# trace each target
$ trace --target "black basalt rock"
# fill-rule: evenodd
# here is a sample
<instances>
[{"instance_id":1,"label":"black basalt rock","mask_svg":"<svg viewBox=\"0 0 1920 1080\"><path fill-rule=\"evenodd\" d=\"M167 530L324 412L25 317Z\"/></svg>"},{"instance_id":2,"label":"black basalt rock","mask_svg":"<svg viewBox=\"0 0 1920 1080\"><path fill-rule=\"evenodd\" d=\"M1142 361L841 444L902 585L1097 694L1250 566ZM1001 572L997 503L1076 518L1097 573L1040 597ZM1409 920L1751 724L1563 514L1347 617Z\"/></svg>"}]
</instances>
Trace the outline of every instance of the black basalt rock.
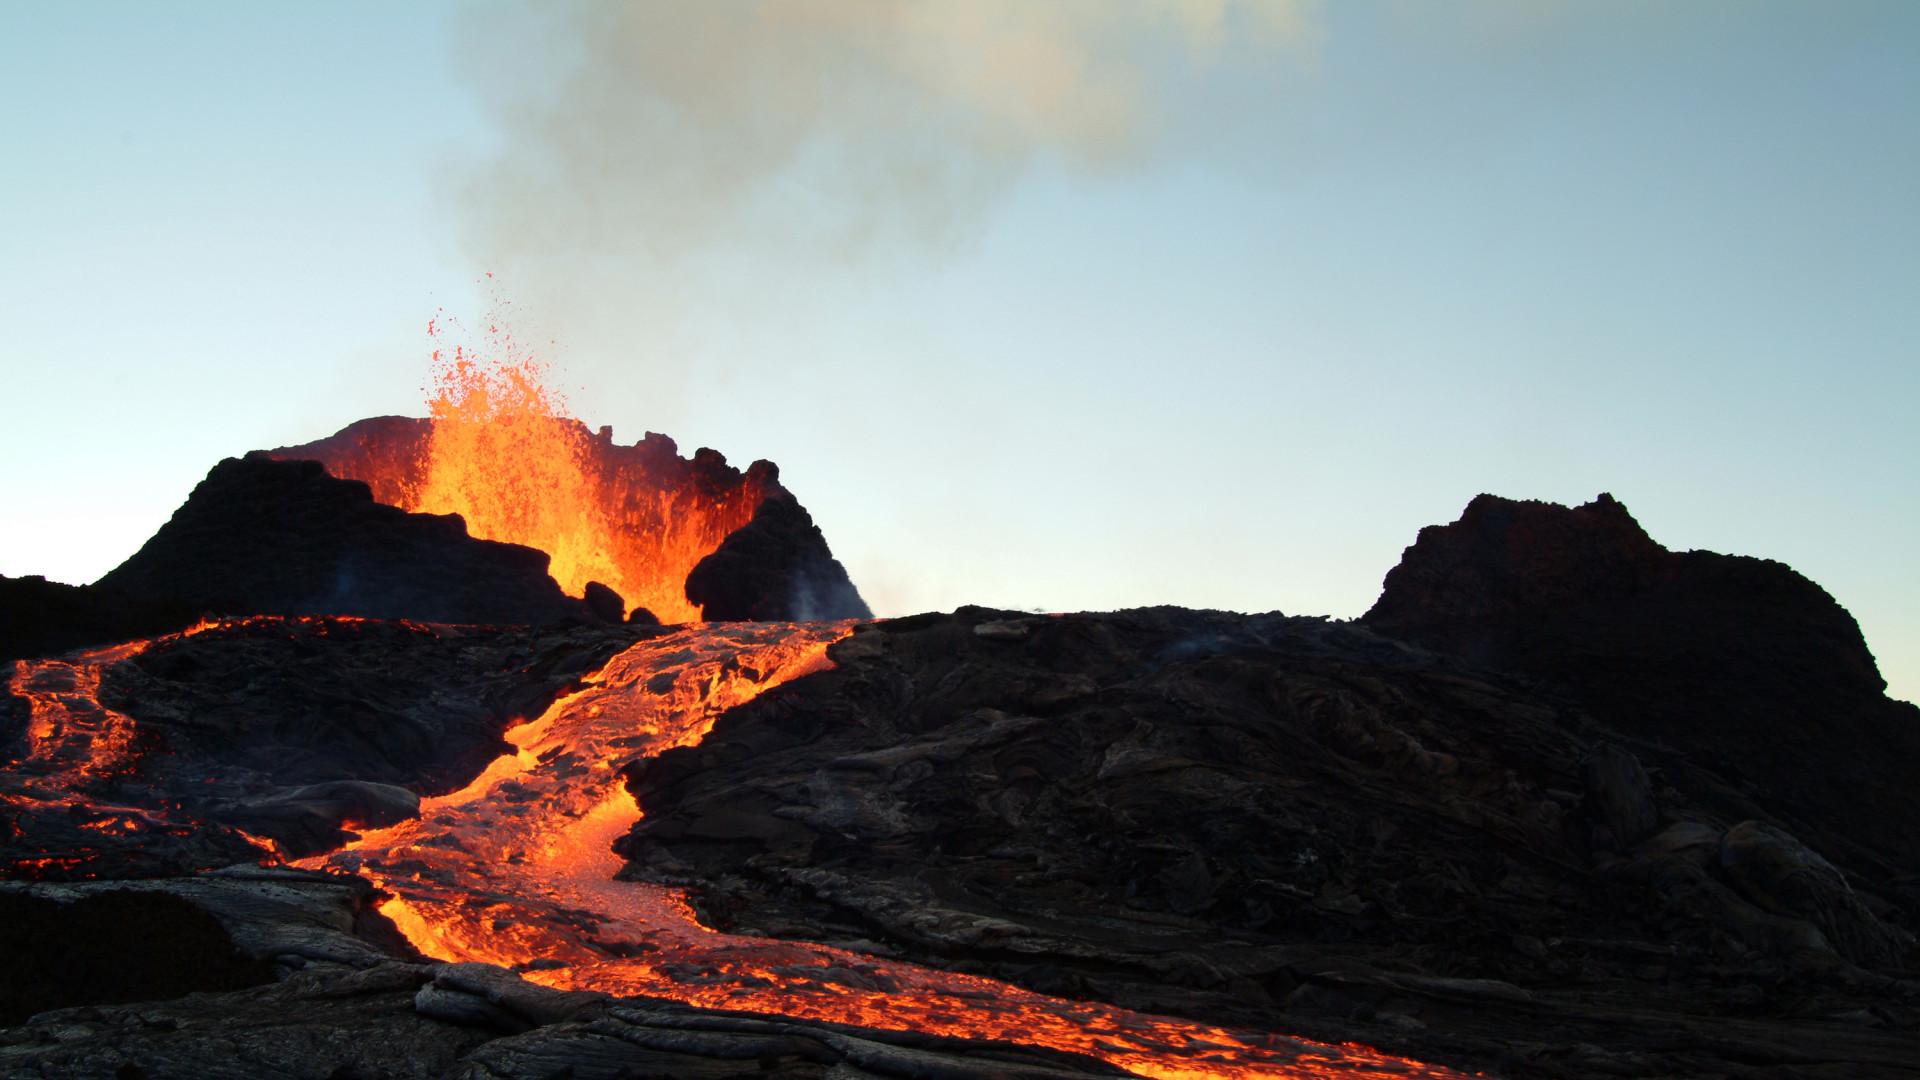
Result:
<instances>
[{"instance_id":1,"label":"black basalt rock","mask_svg":"<svg viewBox=\"0 0 1920 1080\"><path fill-rule=\"evenodd\" d=\"M775 489L764 499L750 522L729 536L690 573L685 587L688 600L702 606L704 618L714 621L801 621L870 618L872 613L804 507L782 489Z\"/></svg>"},{"instance_id":2,"label":"black basalt rock","mask_svg":"<svg viewBox=\"0 0 1920 1080\"><path fill-rule=\"evenodd\" d=\"M1911 762L1920 761L1920 708L1884 697L1884 682L1852 616L1819 586L1780 562L1701 551L1672 552L1651 539L1618 500L1606 494L1579 508L1479 495L1455 523L1425 528L1386 577L1383 594L1361 621L1374 631L1561 688L1607 724L1680 750L1692 763L1718 769L1741 787L1776 799L1782 811L1825 833L1818 843L1828 855L1887 868L1920 865L1920 804L1907 797L1914 784Z\"/></svg>"},{"instance_id":3,"label":"black basalt rock","mask_svg":"<svg viewBox=\"0 0 1920 1080\"><path fill-rule=\"evenodd\" d=\"M0 665L17 658L43 656L182 629L197 620L201 611L191 603L143 600L110 589L53 582L38 576L0 577Z\"/></svg>"},{"instance_id":4,"label":"black basalt rock","mask_svg":"<svg viewBox=\"0 0 1920 1080\"><path fill-rule=\"evenodd\" d=\"M271 981L270 963L241 954L222 925L198 906L164 893L101 889L64 903L19 891L0 891L0 948L11 971L26 977L0 979L0 1025L16 1024L39 1011L75 1005L112 1003L168 998L196 991L227 990Z\"/></svg>"},{"instance_id":5,"label":"black basalt rock","mask_svg":"<svg viewBox=\"0 0 1920 1080\"><path fill-rule=\"evenodd\" d=\"M256 453L218 463L164 526L139 551L97 584L144 602L188 604L210 611L251 614L326 614L455 623L539 624L589 616L587 604L567 596L547 573L548 556L531 548L471 538L459 516L415 514L375 503L366 484L333 478L317 461L281 461Z\"/></svg>"}]
</instances>

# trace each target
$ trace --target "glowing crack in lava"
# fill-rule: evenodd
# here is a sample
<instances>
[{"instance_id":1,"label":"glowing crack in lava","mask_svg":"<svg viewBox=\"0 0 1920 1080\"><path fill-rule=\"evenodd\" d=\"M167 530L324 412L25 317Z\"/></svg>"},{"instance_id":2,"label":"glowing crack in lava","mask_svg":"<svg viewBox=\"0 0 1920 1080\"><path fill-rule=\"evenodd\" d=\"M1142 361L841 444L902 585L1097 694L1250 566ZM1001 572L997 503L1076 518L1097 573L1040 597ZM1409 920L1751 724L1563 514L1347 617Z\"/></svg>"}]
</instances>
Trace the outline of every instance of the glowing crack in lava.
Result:
<instances>
[{"instance_id":1,"label":"glowing crack in lava","mask_svg":"<svg viewBox=\"0 0 1920 1080\"><path fill-rule=\"evenodd\" d=\"M381 908L423 953L447 961L478 960L512 967L545 986L678 1000L697 1005L864 1026L1038 1045L1092 1055L1143 1075L1159 1077L1458 1076L1447 1070L1382 1055L1361 1046L1334 1046L1133 1013L1106 1005L1050 998L988 979L888 961L826 946L722 934L699 925L682 892L664 887L613 880L622 862L610 847L641 815L623 782L621 767L632 760L700 741L720 713L783 682L827 667L826 647L849 631L847 624L757 624L695 627L639 643L611 660L586 686L507 734L515 752L498 758L464 790L423 801L420 818L367 834L343 850L304 862L362 873L393 895Z\"/></svg>"},{"instance_id":2,"label":"glowing crack in lava","mask_svg":"<svg viewBox=\"0 0 1920 1080\"><path fill-rule=\"evenodd\" d=\"M318 457L334 475L367 483L377 501L413 512L462 515L472 536L534 547L550 555L549 573L574 597L595 580L617 591L629 607L645 607L665 623L699 622L703 613L684 595L685 580L696 564L752 518L773 478L771 472L732 470L717 455L689 462L678 457L670 441L654 437L634 447L615 446L607 428L596 434L568 413L565 400L547 384L548 370L494 317L479 348L462 345L433 350L428 422L389 418L406 426L382 445L330 445L334 440L288 449L290 456ZM437 339L444 333L437 319L428 330Z\"/></svg>"},{"instance_id":3,"label":"glowing crack in lava","mask_svg":"<svg viewBox=\"0 0 1920 1080\"><path fill-rule=\"evenodd\" d=\"M181 632L82 651L67 657L15 661L6 686L11 695L27 703L26 753L0 774L0 803L18 809L58 809L78 820L80 830L103 834L190 834L202 826L172 805L132 805L98 801L79 792L96 789L133 770L140 755L133 718L104 705L98 698L105 669L140 655L158 643L204 632L220 623L203 622ZM38 877L50 872L86 877L95 852L82 847L0 865L0 877ZM231 831L270 861L279 858L274 843L236 829Z\"/></svg>"}]
</instances>

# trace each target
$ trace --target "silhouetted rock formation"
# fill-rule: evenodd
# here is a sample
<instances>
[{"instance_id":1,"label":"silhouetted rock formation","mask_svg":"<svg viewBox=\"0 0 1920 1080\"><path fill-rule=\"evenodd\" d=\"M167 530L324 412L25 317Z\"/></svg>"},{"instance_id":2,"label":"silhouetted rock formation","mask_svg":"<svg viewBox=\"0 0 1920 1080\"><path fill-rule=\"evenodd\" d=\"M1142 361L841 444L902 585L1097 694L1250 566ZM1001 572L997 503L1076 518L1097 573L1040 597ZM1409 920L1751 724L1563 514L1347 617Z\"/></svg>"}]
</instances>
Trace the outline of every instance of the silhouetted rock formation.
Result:
<instances>
[{"instance_id":1,"label":"silhouetted rock formation","mask_svg":"<svg viewBox=\"0 0 1920 1080\"><path fill-rule=\"evenodd\" d=\"M1852 1077L1920 1069L1920 984L1895 977L1915 959L1912 914L1877 894L1895 875L1848 880L1821 856L1846 833L1828 826L1792 836L1765 790L1727 811L1728 778L1703 767L1675 770L1669 753L1517 681L1341 623L1163 609L1053 617L964 609L867 625L829 651L838 668L779 688L724 716L702 743L635 764L628 775L646 815L618 846L633 877L693 886L704 915L721 929L835 942L1143 1009L1288 1030L1524 1076L1763 1074L1815 1058ZM1897 1034L1825 1019L1859 1009L1886 1009ZM1847 766L1831 749L1802 760L1806 772ZM1920 797L1908 789L1882 810L1910 814ZM1897 768L1920 772L1920 755L1907 753Z\"/></svg>"},{"instance_id":2,"label":"silhouetted rock formation","mask_svg":"<svg viewBox=\"0 0 1920 1080\"><path fill-rule=\"evenodd\" d=\"M1727 813L1741 797L1761 791L1790 822L1834 831L1827 854L1857 866L1870 859L1883 870L1920 864L1920 804L1910 797L1920 753L1920 709L1885 698L1883 681L1853 618L1820 587L1779 562L1699 551L1672 553L1648 537L1622 504L1606 494L1579 508L1479 495L1453 525L1426 527L1386 578L1383 595L1362 620L1370 629L1491 667L1537 678L1565 688L1606 723L1659 743L1728 779Z\"/></svg>"},{"instance_id":3,"label":"silhouetted rock formation","mask_svg":"<svg viewBox=\"0 0 1920 1080\"><path fill-rule=\"evenodd\" d=\"M809 621L871 618L872 614L843 567L832 555L824 536L805 509L784 489L769 492L748 524L727 537L720 547L701 561L687 578L686 595L709 620Z\"/></svg>"},{"instance_id":4,"label":"silhouetted rock formation","mask_svg":"<svg viewBox=\"0 0 1920 1080\"><path fill-rule=\"evenodd\" d=\"M547 573L548 555L529 548L471 538L458 516L412 514L374 502L366 484L333 478L317 462L277 461L259 453L218 463L164 526L132 557L100 580L100 585L148 602L192 604L206 610L240 614L331 614L441 622L534 624L590 616L585 603L565 595Z\"/></svg>"},{"instance_id":5,"label":"silhouetted rock formation","mask_svg":"<svg viewBox=\"0 0 1920 1080\"><path fill-rule=\"evenodd\" d=\"M40 576L0 577L0 665L17 658L43 656L182 629L197 621L201 610L190 604L138 600L113 590L51 582Z\"/></svg>"}]
</instances>

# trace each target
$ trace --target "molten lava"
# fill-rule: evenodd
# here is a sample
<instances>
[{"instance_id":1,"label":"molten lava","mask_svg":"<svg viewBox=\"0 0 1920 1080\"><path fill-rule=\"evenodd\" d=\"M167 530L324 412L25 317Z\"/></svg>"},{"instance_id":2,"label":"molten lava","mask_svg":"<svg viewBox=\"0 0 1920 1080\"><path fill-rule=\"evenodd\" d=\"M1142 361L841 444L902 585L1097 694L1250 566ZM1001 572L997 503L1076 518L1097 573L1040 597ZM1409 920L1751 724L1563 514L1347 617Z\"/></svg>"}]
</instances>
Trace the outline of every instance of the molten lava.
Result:
<instances>
[{"instance_id":1,"label":"molten lava","mask_svg":"<svg viewBox=\"0 0 1920 1080\"><path fill-rule=\"evenodd\" d=\"M392 418L389 427L357 434L352 428L329 440L277 452L282 456L320 459L334 475L367 483L378 501L410 511L463 516L471 536L531 546L550 554L550 573L568 593L578 596L595 580L616 590L630 607L644 607L666 623L699 621L702 612L685 598L685 579L697 563L753 517L772 480L770 470L741 473L707 450L690 462L678 457L670 440L654 436L632 447L616 446L606 428L597 435L568 415L564 400L546 384L547 370L495 322L480 349L459 346L434 352L429 422Z\"/></svg>"},{"instance_id":2,"label":"molten lava","mask_svg":"<svg viewBox=\"0 0 1920 1080\"><path fill-rule=\"evenodd\" d=\"M641 815L621 780L623 764L701 739L720 713L778 684L826 666L826 647L846 632L845 624L736 624L685 630L637 644L608 663L590 683L507 736L514 747L458 793L423 801L420 818L367 834L346 849L306 863L364 873L394 897L381 908L425 954L448 961L477 960L509 966L548 986L673 999L702 1006L1044 1046L1100 1057L1142 1075L1162 1077L1458 1075L1354 1046L1333 1046L1128 1012L1111 1006L1050 998L988 979L882 960L827 946L727 935L702 927L682 893L662 886L615 881L622 862L610 847Z\"/></svg>"}]
</instances>

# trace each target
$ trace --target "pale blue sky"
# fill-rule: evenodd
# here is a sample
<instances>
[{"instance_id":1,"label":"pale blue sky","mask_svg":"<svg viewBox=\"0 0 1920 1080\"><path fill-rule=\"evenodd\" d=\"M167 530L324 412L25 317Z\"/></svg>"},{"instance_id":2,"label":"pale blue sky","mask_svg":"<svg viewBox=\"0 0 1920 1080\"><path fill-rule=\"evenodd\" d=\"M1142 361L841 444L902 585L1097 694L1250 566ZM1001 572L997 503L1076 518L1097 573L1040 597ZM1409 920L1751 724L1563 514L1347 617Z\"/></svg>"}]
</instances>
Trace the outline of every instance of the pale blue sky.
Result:
<instances>
[{"instance_id":1,"label":"pale blue sky","mask_svg":"<svg viewBox=\"0 0 1920 1080\"><path fill-rule=\"evenodd\" d=\"M1920 3L1527 4L1328 3L1280 47L1229 40L1201 64L1155 33L1128 38L1153 118L1151 138L1097 164L1041 138L921 239L819 247L738 227L690 234L637 270L614 244L585 283L476 230L469 181L529 153L500 118L527 84L555 79L486 8L468 4L6 4L0 14L0 154L1 572L90 581L133 551L220 456L320 436L366 414L420 411L428 318L441 308L477 318L489 269L524 335L548 341L578 415L631 441L649 428L747 460L773 457L878 610L890 614L973 602L1059 610L1159 602L1356 616L1420 525L1452 520L1477 491L1574 503L1611 490L1662 543L1778 558L1807 573L1856 614L1897 696L1920 698L1920 424ZM797 168L775 207L818 196ZM676 208L648 205L640 223L663 229Z\"/></svg>"}]
</instances>

